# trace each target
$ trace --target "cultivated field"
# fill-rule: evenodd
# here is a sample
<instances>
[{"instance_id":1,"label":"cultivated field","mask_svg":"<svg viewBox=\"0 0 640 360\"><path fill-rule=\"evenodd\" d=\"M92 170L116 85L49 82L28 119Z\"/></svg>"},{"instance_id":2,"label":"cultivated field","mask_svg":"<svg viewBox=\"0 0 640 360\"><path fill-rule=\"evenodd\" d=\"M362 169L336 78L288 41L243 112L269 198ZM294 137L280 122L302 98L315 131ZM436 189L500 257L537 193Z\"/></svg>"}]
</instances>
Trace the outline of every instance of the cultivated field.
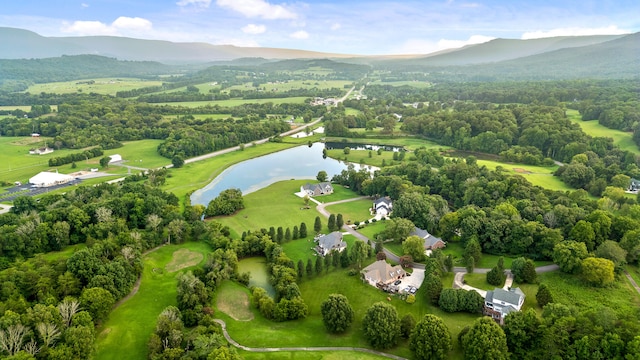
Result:
<instances>
[{"instance_id":1,"label":"cultivated field","mask_svg":"<svg viewBox=\"0 0 640 360\"><path fill-rule=\"evenodd\" d=\"M208 105L213 106L217 105L220 106L233 107L245 104L262 104L266 103L281 104L287 103L300 104L304 103L307 97L289 97L287 98L259 99L239 99L219 100L205 101L183 102L154 103L154 105L162 105L181 106L193 108L206 106Z\"/></svg>"}]
</instances>

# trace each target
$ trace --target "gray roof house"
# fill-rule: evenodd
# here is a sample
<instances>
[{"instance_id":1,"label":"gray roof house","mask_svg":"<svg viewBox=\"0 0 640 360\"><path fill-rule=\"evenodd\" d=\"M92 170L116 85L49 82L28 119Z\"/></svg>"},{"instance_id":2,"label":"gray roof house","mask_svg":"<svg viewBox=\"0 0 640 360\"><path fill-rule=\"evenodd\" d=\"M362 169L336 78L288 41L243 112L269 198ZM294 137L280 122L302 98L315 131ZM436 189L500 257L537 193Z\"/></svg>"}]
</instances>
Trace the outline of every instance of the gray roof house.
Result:
<instances>
[{"instance_id":1,"label":"gray roof house","mask_svg":"<svg viewBox=\"0 0 640 360\"><path fill-rule=\"evenodd\" d=\"M392 283L396 280L403 278L406 274L400 265L392 266L384 260L379 260L361 270L365 280L372 286L385 285Z\"/></svg>"},{"instance_id":2,"label":"gray roof house","mask_svg":"<svg viewBox=\"0 0 640 360\"><path fill-rule=\"evenodd\" d=\"M500 288L496 288L492 291L487 291L484 304L485 308L485 314L490 316L503 325L504 317L511 312L520 311L524 302L525 294L518 288L510 288L508 291Z\"/></svg>"},{"instance_id":3,"label":"gray roof house","mask_svg":"<svg viewBox=\"0 0 640 360\"><path fill-rule=\"evenodd\" d=\"M346 249L347 245L343 240L343 236L341 232L337 231L325 235L321 235L317 236L314 240L318 244L315 249L322 257L328 254L333 251L341 252Z\"/></svg>"},{"instance_id":4,"label":"gray roof house","mask_svg":"<svg viewBox=\"0 0 640 360\"><path fill-rule=\"evenodd\" d=\"M307 183L304 185L302 185L300 191L305 193L309 196L316 196L329 194L333 193L334 190L330 182L323 182L315 184Z\"/></svg>"},{"instance_id":5,"label":"gray roof house","mask_svg":"<svg viewBox=\"0 0 640 360\"><path fill-rule=\"evenodd\" d=\"M386 216L391 213L391 212L393 208L393 204L392 200L388 197L383 197L376 199L373 203L373 214L376 215Z\"/></svg>"},{"instance_id":6,"label":"gray roof house","mask_svg":"<svg viewBox=\"0 0 640 360\"><path fill-rule=\"evenodd\" d=\"M446 243L442 239L432 235L428 231L415 227L413 231L408 236L417 236L424 239L424 250L432 250L446 247Z\"/></svg>"},{"instance_id":7,"label":"gray roof house","mask_svg":"<svg viewBox=\"0 0 640 360\"><path fill-rule=\"evenodd\" d=\"M637 193L640 189L640 180L634 179L633 178L630 180L630 184L628 190L630 192Z\"/></svg>"}]
</instances>

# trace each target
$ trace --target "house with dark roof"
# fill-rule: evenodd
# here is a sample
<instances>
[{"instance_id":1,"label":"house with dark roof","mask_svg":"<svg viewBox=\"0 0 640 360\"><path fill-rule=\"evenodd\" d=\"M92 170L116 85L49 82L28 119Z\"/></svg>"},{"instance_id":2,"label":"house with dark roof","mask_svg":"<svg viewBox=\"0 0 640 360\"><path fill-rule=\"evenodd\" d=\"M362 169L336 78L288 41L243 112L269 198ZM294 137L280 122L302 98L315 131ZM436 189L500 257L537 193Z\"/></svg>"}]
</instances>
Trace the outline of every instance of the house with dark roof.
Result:
<instances>
[{"instance_id":1,"label":"house with dark roof","mask_svg":"<svg viewBox=\"0 0 640 360\"><path fill-rule=\"evenodd\" d=\"M301 186L300 191L307 194L309 196L316 196L329 194L333 193L334 190L330 182L321 182L316 184L307 183Z\"/></svg>"},{"instance_id":2,"label":"house with dark roof","mask_svg":"<svg viewBox=\"0 0 640 360\"><path fill-rule=\"evenodd\" d=\"M492 291L487 291L484 304L484 314L490 316L502 325L506 316L511 312L520 311L524 303L525 295L520 288L510 288L508 291L500 288L496 288Z\"/></svg>"},{"instance_id":3,"label":"house with dark roof","mask_svg":"<svg viewBox=\"0 0 640 360\"><path fill-rule=\"evenodd\" d=\"M632 178L630 181L630 186L629 184L628 192L634 193L638 193L638 192L640 189L640 180L634 179Z\"/></svg>"},{"instance_id":4,"label":"house with dark roof","mask_svg":"<svg viewBox=\"0 0 640 360\"><path fill-rule=\"evenodd\" d=\"M388 197L382 197L377 199L373 202L372 211L373 215L387 216L391 213L393 208L393 204L392 200Z\"/></svg>"},{"instance_id":5,"label":"house with dark roof","mask_svg":"<svg viewBox=\"0 0 640 360\"><path fill-rule=\"evenodd\" d=\"M347 245L343 240L343 236L341 232L336 231L329 234L323 235L319 235L313 240L318 243L315 249L321 256L325 256L333 251L340 252L346 249Z\"/></svg>"},{"instance_id":6,"label":"house with dark roof","mask_svg":"<svg viewBox=\"0 0 640 360\"><path fill-rule=\"evenodd\" d=\"M381 287L392 283L397 280L404 278L406 274L405 270L400 265L392 266L385 261L387 260L379 260L366 267L360 272L363 274L363 279L373 286L377 286Z\"/></svg>"},{"instance_id":7,"label":"house with dark roof","mask_svg":"<svg viewBox=\"0 0 640 360\"><path fill-rule=\"evenodd\" d=\"M443 248L446 246L446 242L439 238L430 234L428 231L415 227L413 231L408 236L417 236L424 239L424 250L431 250Z\"/></svg>"}]
</instances>

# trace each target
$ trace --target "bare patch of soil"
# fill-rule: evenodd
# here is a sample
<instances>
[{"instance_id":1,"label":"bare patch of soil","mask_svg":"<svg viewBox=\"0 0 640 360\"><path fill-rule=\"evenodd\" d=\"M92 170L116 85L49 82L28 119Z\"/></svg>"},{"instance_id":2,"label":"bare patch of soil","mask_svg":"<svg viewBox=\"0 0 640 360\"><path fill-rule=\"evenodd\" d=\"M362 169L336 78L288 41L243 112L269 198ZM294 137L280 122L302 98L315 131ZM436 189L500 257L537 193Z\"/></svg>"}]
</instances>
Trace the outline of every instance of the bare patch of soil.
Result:
<instances>
[{"instance_id":1,"label":"bare patch of soil","mask_svg":"<svg viewBox=\"0 0 640 360\"><path fill-rule=\"evenodd\" d=\"M203 254L186 249L181 249L174 252L173 255L172 260L165 266L165 270L169 272L175 272L185 268L193 266L198 264L203 258Z\"/></svg>"},{"instance_id":2,"label":"bare patch of soil","mask_svg":"<svg viewBox=\"0 0 640 360\"><path fill-rule=\"evenodd\" d=\"M513 169L516 173L525 174L532 174L532 172L522 168L513 168Z\"/></svg>"}]
</instances>

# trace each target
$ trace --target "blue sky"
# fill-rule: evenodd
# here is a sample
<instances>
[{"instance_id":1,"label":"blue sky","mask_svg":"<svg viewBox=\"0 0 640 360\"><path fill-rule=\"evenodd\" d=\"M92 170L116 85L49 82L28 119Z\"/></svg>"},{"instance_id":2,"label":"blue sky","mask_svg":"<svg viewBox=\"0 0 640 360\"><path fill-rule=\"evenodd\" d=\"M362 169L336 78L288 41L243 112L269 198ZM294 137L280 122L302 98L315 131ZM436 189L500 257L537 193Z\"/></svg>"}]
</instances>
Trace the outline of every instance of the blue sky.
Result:
<instances>
[{"instance_id":1,"label":"blue sky","mask_svg":"<svg viewBox=\"0 0 640 360\"><path fill-rule=\"evenodd\" d=\"M194 42L301 49L337 53L369 55L378 54L418 54L487 41L494 38L511 38L522 39L566 35L619 34L640 31L640 1L634 0L573 0L569 1L557 0L443 0L439 1L347 0L290 0L162 0L4 0L0 12L0 26L23 28L34 31L44 36L110 35L181 42Z\"/></svg>"}]
</instances>

